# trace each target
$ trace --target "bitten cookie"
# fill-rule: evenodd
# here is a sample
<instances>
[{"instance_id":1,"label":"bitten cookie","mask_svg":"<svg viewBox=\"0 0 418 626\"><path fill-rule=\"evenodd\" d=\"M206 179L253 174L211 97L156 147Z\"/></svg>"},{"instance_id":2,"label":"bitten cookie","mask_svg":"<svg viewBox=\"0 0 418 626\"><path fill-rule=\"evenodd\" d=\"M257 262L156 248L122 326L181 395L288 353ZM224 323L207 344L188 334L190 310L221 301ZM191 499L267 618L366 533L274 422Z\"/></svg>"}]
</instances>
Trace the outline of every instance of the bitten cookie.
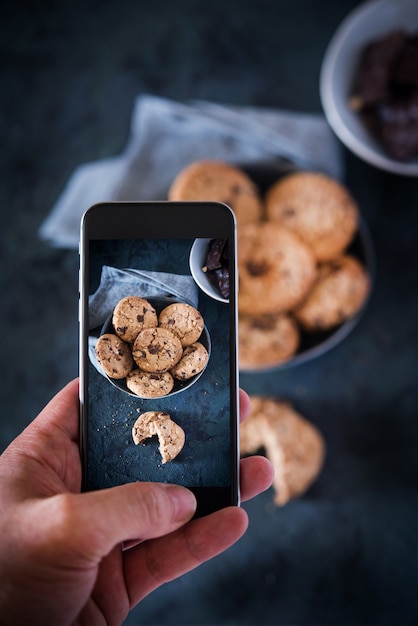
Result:
<instances>
[{"instance_id":1,"label":"bitten cookie","mask_svg":"<svg viewBox=\"0 0 418 626\"><path fill-rule=\"evenodd\" d=\"M185 347L182 357L178 363L171 369L171 373L177 380L187 380L201 372L205 368L209 358L208 353L203 343L197 342Z\"/></svg>"},{"instance_id":2,"label":"bitten cookie","mask_svg":"<svg viewBox=\"0 0 418 626\"><path fill-rule=\"evenodd\" d=\"M238 224L242 224L260 219L261 215L262 204L257 187L243 171L236 167L223 161L211 160L204 160L192 163L181 170L172 183L168 195L168 199L174 201L215 201L227 204L235 214Z\"/></svg>"},{"instance_id":3,"label":"bitten cookie","mask_svg":"<svg viewBox=\"0 0 418 626\"><path fill-rule=\"evenodd\" d=\"M119 301L116 306L113 313L112 322L116 334L126 341L132 343L140 331L146 328L156 327L158 320L157 314L154 308L147 300L137 296L129 296Z\"/></svg>"},{"instance_id":4,"label":"bitten cookie","mask_svg":"<svg viewBox=\"0 0 418 626\"><path fill-rule=\"evenodd\" d=\"M298 233L306 243L310 245L318 261L328 260L336 257L344 251L351 241L358 227L359 213L356 202L345 187L335 180L323 174L314 172L296 172L288 175L281 179L270 188L266 195L266 211L268 219L276 222Z\"/></svg>"},{"instance_id":5,"label":"bitten cookie","mask_svg":"<svg viewBox=\"0 0 418 626\"><path fill-rule=\"evenodd\" d=\"M311 332L326 330L340 324L357 313L365 301L370 289L370 279L363 265L356 259L348 254L320 266L318 280L303 303L295 309L294 314L297 320L304 329Z\"/></svg>"},{"instance_id":6,"label":"bitten cookie","mask_svg":"<svg viewBox=\"0 0 418 626\"><path fill-rule=\"evenodd\" d=\"M310 248L293 232L275 223L261 222L252 224L246 224L238 230L238 257L239 289L238 304L240 313L253 317L265 314L276 314L292 309L304 299L313 284L316 277L316 261Z\"/></svg>"},{"instance_id":7,"label":"bitten cookie","mask_svg":"<svg viewBox=\"0 0 418 626\"><path fill-rule=\"evenodd\" d=\"M176 335L166 328L159 327L142 330L137 336L133 345L132 355L139 368L147 372L156 373L161 373L170 370L181 358L183 351L180 339Z\"/></svg>"},{"instance_id":8,"label":"bitten cookie","mask_svg":"<svg viewBox=\"0 0 418 626\"><path fill-rule=\"evenodd\" d=\"M180 340L183 347L190 345L198 340L202 333L204 326L204 321L202 316L199 311L192 306L186 303L174 303L164 308L160 313L159 318L159 327L167 329L174 333Z\"/></svg>"},{"instance_id":9,"label":"bitten cookie","mask_svg":"<svg viewBox=\"0 0 418 626\"><path fill-rule=\"evenodd\" d=\"M153 373L145 372L139 369L135 369L130 372L126 378L126 384L129 390L140 397L145 398L154 398L168 395L173 390L174 382L173 376L169 372L157 373Z\"/></svg>"},{"instance_id":10,"label":"bitten cookie","mask_svg":"<svg viewBox=\"0 0 418 626\"><path fill-rule=\"evenodd\" d=\"M134 364L131 352L130 346L119 337L111 333L107 333L100 336L96 342L95 351L96 357L98 362L107 376L116 379L124 379L133 368Z\"/></svg>"},{"instance_id":11,"label":"bitten cookie","mask_svg":"<svg viewBox=\"0 0 418 626\"><path fill-rule=\"evenodd\" d=\"M283 363L292 357L298 349L300 336L298 325L290 315L284 313L277 315L268 315L256 317L240 316L238 326L239 352L239 365L242 370L263 368Z\"/></svg>"},{"instance_id":12,"label":"bitten cookie","mask_svg":"<svg viewBox=\"0 0 418 626\"><path fill-rule=\"evenodd\" d=\"M325 453L325 444L322 436L317 428L300 415L289 403L279 401L275 399L256 396L251 398L252 404L251 415L241 424L240 437L240 446L242 455L254 453L261 448L265 448L266 454L274 468L274 478L275 502L279 505L283 505L291 499L304 493L317 477L323 465Z\"/></svg>"},{"instance_id":13,"label":"bitten cookie","mask_svg":"<svg viewBox=\"0 0 418 626\"><path fill-rule=\"evenodd\" d=\"M182 450L185 442L185 434L182 428L171 419L169 413L158 411L149 411L140 415L133 426L132 435L134 442L137 446L145 440L157 434L159 441L159 451L162 457L162 464L173 460Z\"/></svg>"}]
</instances>

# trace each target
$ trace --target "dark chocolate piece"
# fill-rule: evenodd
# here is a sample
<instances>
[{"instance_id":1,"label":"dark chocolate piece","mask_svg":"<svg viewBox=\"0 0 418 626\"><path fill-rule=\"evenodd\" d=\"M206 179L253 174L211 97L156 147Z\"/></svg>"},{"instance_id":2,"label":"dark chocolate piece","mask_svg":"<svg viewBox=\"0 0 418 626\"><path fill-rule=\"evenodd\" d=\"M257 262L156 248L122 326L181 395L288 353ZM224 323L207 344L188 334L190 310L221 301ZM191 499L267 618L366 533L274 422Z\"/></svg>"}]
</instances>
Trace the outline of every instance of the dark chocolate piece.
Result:
<instances>
[{"instance_id":1,"label":"dark chocolate piece","mask_svg":"<svg viewBox=\"0 0 418 626\"><path fill-rule=\"evenodd\" d=\"M402 29L391 30L384 36L369 43L364 50L357 73L354 95L350 100L353 109L360 111L364 122L381 143L390 157L399 161L406 161L418 155L418 33L408 34Z\"/></svg>"},{"instance_id":2,"label":"dark chocolate piece","mask_svg":"<svg viewBox=\"0 0 418 626\"><path fill-rule=\"evenodd\" d=\"M228 299L229 297L229 265L228 261L229 257L228 244L227 239L212 239L209 245L205 263L204 271L206 271L209 280L218 291L223 298Z\"/></svg>"},{"instance_id":3,"label":"dark chocolate piece","mask_svg":"<svg viewBox=\"0 0 418 626\"><path fill-rule=\"evenodd\" d=\"M393 71L399 57L400 52L405 41L405 34L403 30L395 30L381 38L373 41L366 46L361 59L354 92L362 102L363 106L369 106L380 102L386 98L389 94Z\"/></svg>"},{"instance_id":4,"label":"dark chocolate piece","mask_svg":"<svg viewBox=\"0 0 418 626\"><path fill-rule=\"evenodd\" d=\"M396 85L410 87L418 87L418 35L406 37L404 45L399 56L399 59L394 72L394 82Z\"/></svg>"},{"instance_id":5,"label":"dark chocolate piece","mask_svg":"<svg viewBox=\"0 0 418 626\"><path fill-rule=\"evenodd\" d=\"M208 277L211 282L219 292L223 298L228 299L229 297L229 272L228 268L222 267L223 268L218 268L209 272Z\"/></svg>"},{"instance_id":6,"label":"dark chocolate piece","mask_svg":"<svg viewBox=\"0 0 418 626\"><path fill-rule=\"evenodd\" d=\"M208 270L214 270L222 267L223 252L225 248L227 243L227 239L212 239L209 245L206 261L206 266Z\"/></svg>"}]
</instances>

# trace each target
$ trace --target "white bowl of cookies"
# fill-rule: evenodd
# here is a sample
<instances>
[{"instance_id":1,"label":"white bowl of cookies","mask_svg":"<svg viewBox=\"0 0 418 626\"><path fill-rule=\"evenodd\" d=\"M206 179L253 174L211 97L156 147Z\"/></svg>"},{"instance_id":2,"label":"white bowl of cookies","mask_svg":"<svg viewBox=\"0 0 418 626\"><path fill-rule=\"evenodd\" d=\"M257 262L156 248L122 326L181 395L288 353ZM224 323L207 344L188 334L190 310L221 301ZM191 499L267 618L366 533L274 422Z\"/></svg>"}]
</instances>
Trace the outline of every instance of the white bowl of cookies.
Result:
<instances>
[{"instance_id":1,"label":"white bowl of cookies","mask_svg":"<svg viewBox=\"0 0 418 626\"><path fill-rule=\"evenodd\" d=\"M136 295L130 295L120 300L105 323L97 340L95 348L96 359L103 374L111 384L129 395L146 399L167 397L186 390L198 380L206 368L210 357L211 347L210 336L200 312L190 304L168 297L143 297Z\"/></svg>"},{"instance_id":2,"label":"white bowl of cookies","mask_svg":"<svg viewBox=\"0 0 418 626\"><path fill-rule=\"evenodd\" d=\"M261 372L303 363L326 352L337 344L352 331L364 310L370 294L374 271L374 256L369 234L355 199L344 185L323 173L312 171L287 171L280 175L275 168L263 172L262 181L258 184L259 167L225 164L225 179L230 180L231 167L237 170L250 181L240 187L233 179L229 192L222 186L223 198L214 195L214 178L222 176L221 162L204 161L194 168L188 166L178 175L187 193L182 198L175 180L173 184L176 199L205 200L204 171L210 184L210 200L225 201L225 195L229 195L229 205L235 213L234 198L246 195L251 188L251 203L248 212L243 207L243 197L239 201L237 213L239 291L238 296L239 326L239 364L241 372ZM194 181L199 174L199 185Z\"/></svg>"}]
</instances>

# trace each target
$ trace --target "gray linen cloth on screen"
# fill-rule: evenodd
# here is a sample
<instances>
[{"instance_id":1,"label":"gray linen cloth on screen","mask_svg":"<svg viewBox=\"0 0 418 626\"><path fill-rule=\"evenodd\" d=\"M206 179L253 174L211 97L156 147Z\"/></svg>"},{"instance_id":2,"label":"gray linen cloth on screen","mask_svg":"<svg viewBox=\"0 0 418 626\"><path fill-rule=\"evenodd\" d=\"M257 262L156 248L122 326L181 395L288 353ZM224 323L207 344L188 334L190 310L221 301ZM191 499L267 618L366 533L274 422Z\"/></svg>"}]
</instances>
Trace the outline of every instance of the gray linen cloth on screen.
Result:
<instances>
[{"instance_id":1,"label":"gray linen cloth on screen","mask_svg":"<svg viewBox=\"0 0 418 626\"><path fill-rule=\"evenodd\" d=\"M192 276L160 272L146 271L128 268L120 269L104 265L102 269L100 283L95 293L89 296L89 330L100 329L112 313L117 303L123 298L129 295L136 295L146 298L172 296L177 299L187 302L194 307L198 307L198 291ZM89 358L98 371L103 374L102 369L98 366L95 353L95 345L98 337L92 333L89 337Z\"/></svg>"}]
</instances>

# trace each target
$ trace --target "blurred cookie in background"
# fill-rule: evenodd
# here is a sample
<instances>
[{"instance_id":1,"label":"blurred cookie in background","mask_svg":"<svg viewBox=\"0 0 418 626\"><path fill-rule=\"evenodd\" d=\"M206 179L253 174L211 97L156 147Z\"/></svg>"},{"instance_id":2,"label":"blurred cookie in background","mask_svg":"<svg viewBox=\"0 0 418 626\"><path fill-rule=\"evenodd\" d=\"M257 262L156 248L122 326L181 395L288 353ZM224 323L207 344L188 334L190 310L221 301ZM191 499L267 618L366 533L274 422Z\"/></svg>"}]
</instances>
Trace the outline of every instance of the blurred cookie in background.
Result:
<instances>
[{"instance_id":1,"label":"blurred cookie in background","mask_svg":"<svg viewBox=\"0 0 418 626\"><path fill-rule=\"evenodd\" d=\"M171 184L168 194L169 201L213 201L225 203L231 208L235 215L238 225L258 220L261 216L262 210L262 201L257 186L241 169L223 161L211 160L193 162L181 170Z\"/></svg>"}]
</instances>

